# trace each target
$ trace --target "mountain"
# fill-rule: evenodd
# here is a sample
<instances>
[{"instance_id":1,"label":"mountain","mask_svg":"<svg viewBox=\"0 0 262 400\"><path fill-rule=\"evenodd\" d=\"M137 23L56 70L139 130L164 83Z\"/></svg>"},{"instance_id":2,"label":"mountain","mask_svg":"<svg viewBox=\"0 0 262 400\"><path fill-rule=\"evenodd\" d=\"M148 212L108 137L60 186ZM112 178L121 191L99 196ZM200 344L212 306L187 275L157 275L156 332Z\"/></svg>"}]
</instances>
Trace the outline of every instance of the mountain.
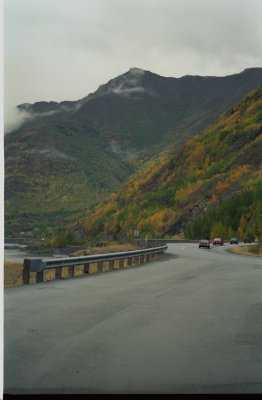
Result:
<instances>
[{"instance_id":1,"label":"mountain","mask_svg":"<svg viewBox=\"0 0 262 400\"><path fill-rule=\"evenodd\" d=\"M168 78L135 68L100 87L95 96L77 111L78 118L84 118L88 115L93 124L107 139L111 143L116 144L124 151L135 153L142 150L151 156L167 146L180 144L200 132L217 118L219 114L262 83L262 68L248 69L239 74L223 77L186 76L181 78Z\"/></svg>"},{"instance_id":2,"label":"mountain","mask_svg":"<svg viewBox=\"0 0 262 400\"><path fill-rule=\"evenodd\" d=\"M25 118L21 127L5 135L5 222L6 235L16 234L23 231L33 234L35 231L44 236L49 233L58 226L62 226L72 219L78 219L113 192L132 174L137 167L143 166L143 162L167 148L180 146L207 126L223 111L262 82L262 68L248 69L238 74L222 77L187 76L180 78L162 77L153 73L132 67L128 72L113 79L99 87L97 91L77 101L43 102L21 104L17 108Z\"/></svg>"},{"instance_id":3,"label":"mountain","mask_svg":"<svg viewBox=\"0 0 262 400\"><path fill-rule=\"evenodd\" d=\"M86 127L87 125L95 129L102 135L117 154L121 153L124 160L142 150L147 151L150 157L155 145L155 154L168 145L183 143L189 138L203 130L226 109L262 83L262 68L253 68L247 69L240 73L223 77L217 77L185 76L181 78L163 77L148 71L132 67L129 71L100 86L96 92L90 94L79 101L49 102L38 102L34 104L23 104L18 106L19 110L28 113L32 118L42 116L56 116L50 120L55 122L59 115L60 123L65 119L66 124L70 120L73 125Z\"/></svg>"},{"instance_id":4,"label":"mountain","mask_svg":"<svg viewBox=\"0 0 262 400\"><path fill-rule=\"evenodd\" d=\"M210 237L220 235L224 237L247 234L262 237L262 86L250 93L238 104L231 107L215 122L202 133L197 135L181 147L178 151L166 152L148 163L128 180L117 193L112 194L110 198L103 204L99 206L84 219L83 226L88 237L97 237L132 238L135 230L139 231L141 237L161 237L177 235L182 233L191 238Z\"/></svg>"}]
</instances>

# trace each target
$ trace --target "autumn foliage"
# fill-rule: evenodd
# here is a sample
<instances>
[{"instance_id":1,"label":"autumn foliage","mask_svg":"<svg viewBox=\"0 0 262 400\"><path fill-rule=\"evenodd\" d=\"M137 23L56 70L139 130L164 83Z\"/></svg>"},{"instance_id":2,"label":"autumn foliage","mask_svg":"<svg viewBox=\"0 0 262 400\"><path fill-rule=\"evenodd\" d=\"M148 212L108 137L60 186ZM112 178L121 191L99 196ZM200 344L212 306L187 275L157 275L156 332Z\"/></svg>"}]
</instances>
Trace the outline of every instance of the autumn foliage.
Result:
<instances>
[{"instance_id":1,"label":"autumn foliage","mask_svg":"<svg viewBox=\"0 0 262 400\"><path fill-rule=\"evenodd\" d=\"M233 235L243 236L247 234L257 237L261 237L261 192L262 170L261 158L262 150L262 88L260 87L248 95L237 105L226 112L209 128L186 143L180 148L161 155L147 163L141 168L114 194L103 204L99 206L87 216L84 222L85 233L89 237L108 235L117 238L122 237L133 238L134 230L138 230L141 236L162 237L183 232L188 238L194 238L222 236L229 238Z\"/></svg>"}]
</instances>

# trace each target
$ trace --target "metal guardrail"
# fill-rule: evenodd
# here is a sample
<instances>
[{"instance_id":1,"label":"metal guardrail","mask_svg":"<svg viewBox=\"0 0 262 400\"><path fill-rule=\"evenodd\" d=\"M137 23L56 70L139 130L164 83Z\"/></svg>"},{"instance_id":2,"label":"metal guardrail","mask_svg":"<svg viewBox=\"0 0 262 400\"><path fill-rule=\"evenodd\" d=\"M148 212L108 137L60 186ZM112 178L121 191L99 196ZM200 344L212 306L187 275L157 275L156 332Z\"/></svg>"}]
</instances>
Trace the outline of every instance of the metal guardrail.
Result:
<instances>
[{"instance_id":1,"label":"metal guardrail","mask_svg":"<svg viewBox=\"0 0 262 400\"><path fill-rule=\"evenodd\" d=\"M104 262L109 262L109 270L114 270L114 260L120 260L119 268L123 268L124 266L123 260L128 260L129 266L132 266L132 258L139 258L139 264L149 261L151 255L162 254L168 247L166 244L155 247L149 247L137 250L122 252L90 255L88 256L72 257L48 259L24 259L23 274L23 284L30 284L30 272L36 272L35 282L44 282L44 271L50 269L56 269L56 278L61 279L62 275L60 270L64 267L68 267L69 275L74 277L74 267L82 264L84 273L89 273L89 265L96 263L98 266L97 270L102 272Z\"/></svg>"},{"instance_id":2,"label":"metal guardrail","mask_svg":"<svg viewBox=\"0 0 262 400\"><path fill-rule=\"evenodd\" d=\"M199 243L199 240L187 239L155 239L156 240L157 240L159 244L164 243L162 242L167 243ZM154 242L154 239L151 239L150 238L151 242Z\"/></svg>"}]
</instances>

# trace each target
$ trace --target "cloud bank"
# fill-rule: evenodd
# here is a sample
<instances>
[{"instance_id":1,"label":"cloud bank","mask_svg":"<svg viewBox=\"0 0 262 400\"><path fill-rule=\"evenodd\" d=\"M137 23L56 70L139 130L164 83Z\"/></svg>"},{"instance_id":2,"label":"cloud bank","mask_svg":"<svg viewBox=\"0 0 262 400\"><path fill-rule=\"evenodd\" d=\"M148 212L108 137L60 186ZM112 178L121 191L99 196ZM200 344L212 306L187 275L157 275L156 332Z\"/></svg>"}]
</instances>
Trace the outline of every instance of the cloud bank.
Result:
<instances>
[{"instance_id":1,"label":"cloud bank","mask_svg":"<svg viewBox=\"0 0 262 400\"><path fill-rule=\"evenodd\" d=\"M5 47L5 110L25 102L31 103L43 100L49 101L78 100L97 90L100 85L127 71L133 66L165 76L179 77L185 75L211 75L222 76L240 72L248 67L260 67L262 63L262 0L256 0L185 0L22 0L6 0L4 14L5 29L4 33ZM140 86L127 88L122 86L114 89L122 94L138 90Z\"/></svg>"}]
</instances>

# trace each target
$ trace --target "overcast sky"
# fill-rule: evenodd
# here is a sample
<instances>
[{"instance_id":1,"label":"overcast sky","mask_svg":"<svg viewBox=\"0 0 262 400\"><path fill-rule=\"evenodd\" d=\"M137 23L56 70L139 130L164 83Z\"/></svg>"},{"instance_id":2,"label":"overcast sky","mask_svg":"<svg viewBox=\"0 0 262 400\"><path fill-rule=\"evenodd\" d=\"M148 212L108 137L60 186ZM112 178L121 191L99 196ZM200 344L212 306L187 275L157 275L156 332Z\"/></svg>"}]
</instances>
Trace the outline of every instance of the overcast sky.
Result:
<instances>
[{"instance_id":1,"label":"overcast sky","mask_svg":"<svg viewBox=\"0 0 262 400\"><path fill-rule=\"evenodd\" d=\"M221 76L241 72L244 68L262 66L262 0L4 0L4 37L5 113L12 106L26 102L77 100L96 90L98 86L134 67L138 67L165 76L179 77L185 75L212 75Z\"/></svg>"}]
</instances>

